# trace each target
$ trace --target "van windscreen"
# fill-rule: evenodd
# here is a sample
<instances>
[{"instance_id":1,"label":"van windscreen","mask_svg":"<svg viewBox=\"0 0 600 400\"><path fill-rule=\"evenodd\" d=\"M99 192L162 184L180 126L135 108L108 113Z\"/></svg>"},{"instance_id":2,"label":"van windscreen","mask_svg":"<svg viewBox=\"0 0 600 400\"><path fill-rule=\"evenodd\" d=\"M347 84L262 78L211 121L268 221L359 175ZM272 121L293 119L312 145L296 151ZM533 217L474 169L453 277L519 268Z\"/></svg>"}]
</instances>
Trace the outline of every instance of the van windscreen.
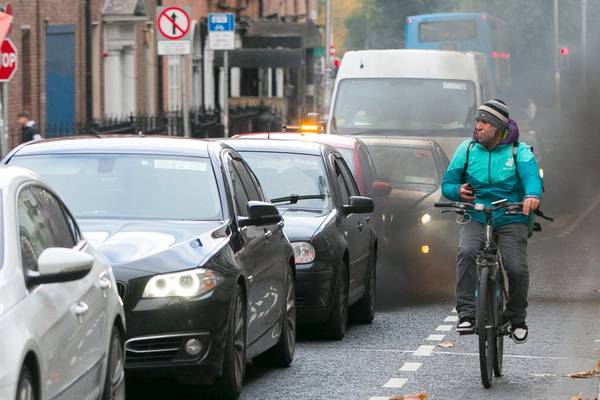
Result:
<instances>
[{"instance_id":1,"label":"van windscreen","mask_svg":"<svg viewBox=\"0 0 600 400\"><path fill-rule=\"evenodd\" d=\"M476 87L471 81L426 79L384 78L363 78L359 79L345 79L339 82L332 121L332 133L341 134L361 134L380 133L421 135L425 136L432 135L460 136L469 135L473 128L476 109Z\"/></svg>"}]
</instances>

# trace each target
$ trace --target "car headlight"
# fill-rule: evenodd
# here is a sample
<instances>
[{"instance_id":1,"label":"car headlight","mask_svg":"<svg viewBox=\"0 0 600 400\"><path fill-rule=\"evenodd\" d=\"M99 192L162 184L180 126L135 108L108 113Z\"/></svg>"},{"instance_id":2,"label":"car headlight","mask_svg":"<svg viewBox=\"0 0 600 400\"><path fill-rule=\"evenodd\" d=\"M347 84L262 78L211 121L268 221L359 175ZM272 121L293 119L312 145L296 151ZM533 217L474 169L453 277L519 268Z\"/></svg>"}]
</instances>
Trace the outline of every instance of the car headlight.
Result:
<instances>
[{"instance_id":1,"label":"car headlight","mask_svg":"<svg viewBox=\"0 0 600 400\"><path fill-rule=\"evenodd\" d=\"M419 218L419 221L423 224L425 225L429 223L431 220L431 215L427 213L423 213Z\"/></svg>"},{"instance_id":2,"label":"car headlight","mask_svg":"<svg viewBox=\"0 0 600 400\"><path fill-rule=\"evenodd\" d=\"M184 297L194 297L202 295L214 289L223 279L221 275L214 271L201 268L175 273L158 275L151 278L146 285L142 297L147 298Z\"/></svg>"},{"instance_id":3,"label":"car headlight","mask_svg":"<svg viewBox=\"0 0 600 400\"><path fill-rule=\"evenodd\" d=\"M306 242L292 242L292 247L294 252L295 262L297 264L304 264L313 262L315 258L315 249L310 243Z\"/></svg>"}]
</instances>

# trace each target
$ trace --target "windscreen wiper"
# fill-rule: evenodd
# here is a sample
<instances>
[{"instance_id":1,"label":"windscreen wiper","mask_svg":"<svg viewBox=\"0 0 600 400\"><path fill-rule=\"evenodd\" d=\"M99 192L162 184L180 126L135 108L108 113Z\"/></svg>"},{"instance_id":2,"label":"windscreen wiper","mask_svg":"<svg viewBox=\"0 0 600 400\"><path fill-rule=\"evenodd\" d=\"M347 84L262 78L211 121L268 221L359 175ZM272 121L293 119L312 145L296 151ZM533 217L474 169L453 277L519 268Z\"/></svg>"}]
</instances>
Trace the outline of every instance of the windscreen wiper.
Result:
<instances>
[{"instance_id":1,"label":"windscreen wiper","mask_svg":"<svg viewBox=\"0 0 600 400\"><path fill-rule=\"evenodd\" d=\"M271 203L281 203L288 202L291 204L297 204L299 200L304 200L319 199L324 200L326 196L324 194L314 195L302 195L292 194L292 195L284 197L277 198L271 199Z\"/></svg>"}]
</instances>

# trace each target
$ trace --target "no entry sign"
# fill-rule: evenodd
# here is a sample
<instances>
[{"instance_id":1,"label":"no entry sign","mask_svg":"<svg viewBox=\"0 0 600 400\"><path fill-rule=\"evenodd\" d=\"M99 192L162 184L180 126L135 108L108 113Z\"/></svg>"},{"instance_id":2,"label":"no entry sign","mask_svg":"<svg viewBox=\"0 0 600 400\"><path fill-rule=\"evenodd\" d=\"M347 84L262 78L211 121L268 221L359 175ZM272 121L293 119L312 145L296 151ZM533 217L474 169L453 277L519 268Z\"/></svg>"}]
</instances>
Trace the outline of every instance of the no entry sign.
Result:
<instances>
[{"instance_id":1,"label":"no entry sign","mask_svg":"<svg viewBox=\"0 0 600 400\"><path fill-rule=\"evenodd\" d=\"M177 6L169 6L165 7L161 6L157 8L156 18L158 51L160 55L182 55L191 53L191 26L190 9L186 6L181 7Z\"/></svg>"},{"instance_id":2,"label":"no entry sign","mask_svg":"<svg viewBox=\"0 0 600 400\"><path fill-rule=\"evenodd\" d=\"M13 43L10 39L5 39L2 43L0 50L0 82L9 82L13 77L17 71L18 61L17 49Z\"/></svg>"}]
</instances>

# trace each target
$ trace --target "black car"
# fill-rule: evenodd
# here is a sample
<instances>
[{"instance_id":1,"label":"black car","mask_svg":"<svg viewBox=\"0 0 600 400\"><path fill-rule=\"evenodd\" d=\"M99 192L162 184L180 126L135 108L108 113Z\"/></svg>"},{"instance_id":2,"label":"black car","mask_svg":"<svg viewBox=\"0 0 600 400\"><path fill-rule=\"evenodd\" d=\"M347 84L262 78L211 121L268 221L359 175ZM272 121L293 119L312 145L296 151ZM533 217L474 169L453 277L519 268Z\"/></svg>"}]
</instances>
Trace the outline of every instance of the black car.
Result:
<instances>
[{"instance_id":1,"label":"black car","mask_svg":"<svg viewBox=\"0 0 600 400\"><path fill-rule=\"evenodd\" d=\"M455 217L451 215L442 215L433 208L434 202L443 201L441 182L449 161L443 150L435 141L397 137L366 136L361 138L366 144L376 166L377 179L392 185L392 192L377 205L376 231L381 242L382 257L401 260L400 264L406 268L448 270L454 271L453 262L457 246Z\"/></svg>"},{"instance_id":2,"label":"black car","mask_svg":"<svg viewBox=\"0 0 600 400\"><path fill-rule=\"evenodd\" d=\"M21 146L10 154L3 162L25 167L38 172L61 194L75 215L86 236L112 263L124 303L127 323L126 370L132 374L171 376L193 383L211 383L217 380L223 398L236 397L240 392L247 360L260 355L265 360L285 367L292 362L295 345L295 317L294 252L284 233L282 219L277 209L268 203L255 176L236 152L222 143L170 138L130 137L126 138L92 138L38 142Z\"/></svg>"},{"instance_id":3,"label":"black car","mask_svg":"<svg viewBox=\"0 0 600 400\"><path fill-rule=\"evenodd\" d=\"M350 305L356 320L366 323L373 321L375 310L377 240L368 215L374 208L372 199L359 196L359 191L352 175L341 154L329 145L298 141L258 139L240 139L226 142L240 152L255 173L272 202L277 205L285 220L285 231L295 251L298 318L299 323L323 323L324 333L328 338L339 339L345 335Z\"/></svg>"}]
</instances>

